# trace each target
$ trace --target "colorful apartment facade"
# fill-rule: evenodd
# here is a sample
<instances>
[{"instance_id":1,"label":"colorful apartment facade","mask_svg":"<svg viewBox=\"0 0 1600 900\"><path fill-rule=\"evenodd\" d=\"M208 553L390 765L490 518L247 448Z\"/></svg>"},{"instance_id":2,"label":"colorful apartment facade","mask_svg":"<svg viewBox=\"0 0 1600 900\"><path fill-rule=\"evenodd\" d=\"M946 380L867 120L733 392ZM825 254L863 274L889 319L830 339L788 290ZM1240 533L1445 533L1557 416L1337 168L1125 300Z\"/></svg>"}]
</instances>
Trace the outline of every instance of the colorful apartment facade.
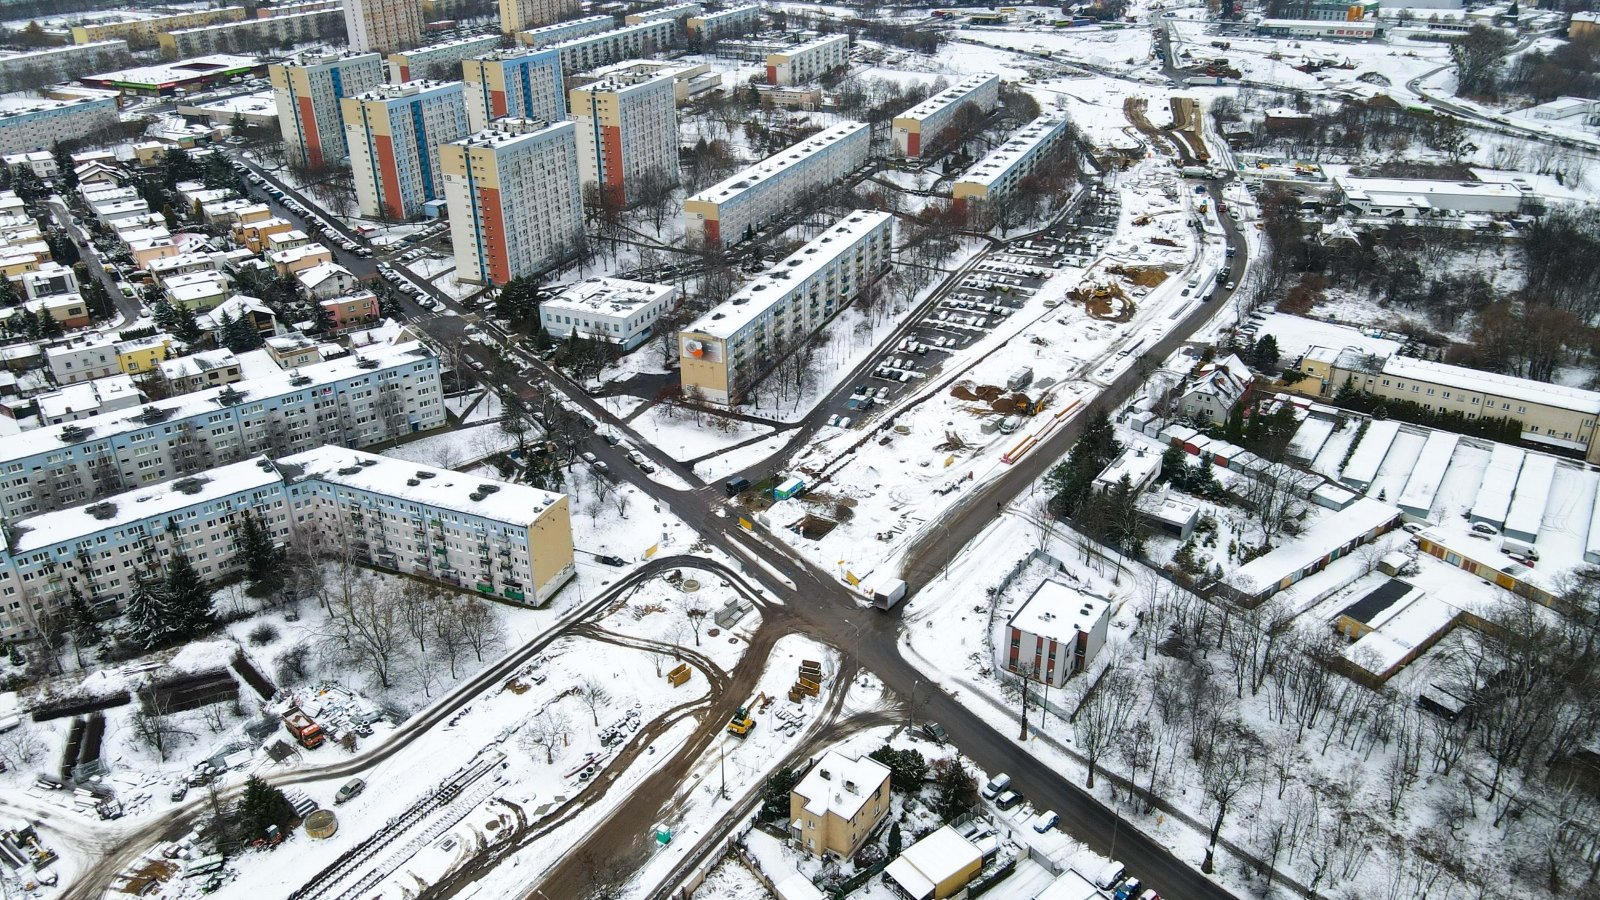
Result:
<instances>
[{"instance_id":1,"label":"colorful apartment facade","mask_svg":"<svg viewBox=\"0 0 1600 900\"><path fill-rule=\"evenodd\" d=\"M608 201L623 208L637 203L644 188L676 186L679 173L675 81L670 73L633 79L617 76L572 89L568 105L577 128L582 184L596 185Z\"/></svg>"},{"instance_id":2,"label":"colorful apartment facade","mask_svg":"<svg viewBox=\"0 0 1600 900\"><path fill-rule=\"evenodd\" d=\"M359 207L363 216L407 221L424 215L426 203L444 197L438 147L469 134L462 82L413 81L400 85L387 85L343 101L346 132Z\"/></svg>"},{"instance_id":3,"label":"colorful apartment facade","mask_svg":"<svg viewBox=\"0 0 1600 900\"><path fill-rule=\"evenodd\" d=\"M441 147L441 162L458 278L479 283L503 284L517 277L534 273L567 255L582 234L583 223L576 128L571 121L548 124L539 120L507 119L494 122L493 127Z\"/></svg>"},{"instance_id":4,"label":"colorful apartment facade","mask_svg":"<svg viewBox=\"0 0 1600 900\"><path fill-rule=\"evenodd\" d=\"M559 55L551 50L499 50L463 61L464 94L471 132L484 131L497 118L539 119L553 123L566 118L566 102Z\"/></svg>"},{"instance_id":5,"label":"colorful apartment facade","mask_svg":"<svg viewBox=\"0 0 1600 900\"><path fill-rule=\"evenodd\" d=\"M289 158L308 168L317 169L336 163L348 155L342 100L371 90L383 82L383 63L378 53L325 52L303 54L287 62L271 64L269 71L282 133Z\"/></svg>"}]
</instances>

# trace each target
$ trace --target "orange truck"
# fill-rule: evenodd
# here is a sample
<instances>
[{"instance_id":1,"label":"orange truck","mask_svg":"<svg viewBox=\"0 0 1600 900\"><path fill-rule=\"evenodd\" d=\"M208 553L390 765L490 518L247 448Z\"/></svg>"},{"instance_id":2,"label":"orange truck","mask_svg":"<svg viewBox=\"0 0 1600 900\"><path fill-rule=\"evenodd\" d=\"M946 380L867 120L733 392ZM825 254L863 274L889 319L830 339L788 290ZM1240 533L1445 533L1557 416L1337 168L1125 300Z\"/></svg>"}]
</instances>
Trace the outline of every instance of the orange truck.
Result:
<instances>
[{"instance_id":1,"label":"orange truck","mask_svg":"<svg viewBox=\"0 0 1600 900\"><path fill-rule=\"evenodd\" d=\"M292 707L282 715L282 719L287 729L292 733L299 744L306 749L313 749L322 744L326 737L322 728L298 707Z\"/></svg>"}]
</instances>

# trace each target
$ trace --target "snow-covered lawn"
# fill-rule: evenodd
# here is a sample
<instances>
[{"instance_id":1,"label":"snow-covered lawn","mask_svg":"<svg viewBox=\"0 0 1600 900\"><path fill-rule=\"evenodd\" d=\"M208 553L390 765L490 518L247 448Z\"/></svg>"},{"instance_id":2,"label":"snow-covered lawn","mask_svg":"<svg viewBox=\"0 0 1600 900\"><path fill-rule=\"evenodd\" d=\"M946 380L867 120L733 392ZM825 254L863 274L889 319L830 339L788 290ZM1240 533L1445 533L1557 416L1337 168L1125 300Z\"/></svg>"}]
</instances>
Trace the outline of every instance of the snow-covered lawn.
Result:
<instances>
[{"instance_id":1,"label":"snow-covered lawn","mask_svg":"<svg viewBox=\"0 0 1600 900\"><path fill-rule=\"evenodd\" d=\"M711 415L692 418L690 412L658 404L631 421L628 425L643 439L679 461L694 459L773 432L773 427L737 419Z\"/></svg>"},{"instance_id":2,"label":"snow-covered lawn","mask_svg":"<svg viewBox=\"0 0 1600 900\"><path fill-rule=\"evenodd\" d=\"M515 440L504 432L498 423L486 423L446 431L393 447L383 451L383 455L447 469L452 469L466 462L499 452L515 446Z\"/></svg>"}]
</instances>

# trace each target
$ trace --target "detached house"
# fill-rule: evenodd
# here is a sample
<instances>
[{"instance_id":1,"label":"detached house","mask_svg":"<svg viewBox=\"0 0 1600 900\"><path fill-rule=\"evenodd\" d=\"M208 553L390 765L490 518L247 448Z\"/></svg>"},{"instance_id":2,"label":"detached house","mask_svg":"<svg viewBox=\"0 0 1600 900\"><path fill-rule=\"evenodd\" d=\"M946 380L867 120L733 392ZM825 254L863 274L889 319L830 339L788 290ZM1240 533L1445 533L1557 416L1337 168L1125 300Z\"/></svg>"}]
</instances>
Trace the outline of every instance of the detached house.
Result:
<instances>
[{"instance_id":1,"label":"detached house","mask_svg":"<svg viewBox=\"0 0 1600 900\"><path fill-rule=\"evenodd\" d=\"M852 858L890 809L890 770L882 764L867 757L852 759L830 750L811 769L790 793L790 833L806 853L820 858L831 854L841 858Z\"/></svg>"},{"instance_id":2,"label":"detached house","mask_svg":"<svg viewBox=\"0 0 1600 900\"><path fill-rule=\"evenodd\" d=\"M1200 421L1209 422L1224 421L1233 407L1248 396L1254 377L1247 366L1235 355L1229 354L1202 367L1191 384L1184 390L1178 401L1178 408L1184 416Z\"/></svg>"}]
</instances>

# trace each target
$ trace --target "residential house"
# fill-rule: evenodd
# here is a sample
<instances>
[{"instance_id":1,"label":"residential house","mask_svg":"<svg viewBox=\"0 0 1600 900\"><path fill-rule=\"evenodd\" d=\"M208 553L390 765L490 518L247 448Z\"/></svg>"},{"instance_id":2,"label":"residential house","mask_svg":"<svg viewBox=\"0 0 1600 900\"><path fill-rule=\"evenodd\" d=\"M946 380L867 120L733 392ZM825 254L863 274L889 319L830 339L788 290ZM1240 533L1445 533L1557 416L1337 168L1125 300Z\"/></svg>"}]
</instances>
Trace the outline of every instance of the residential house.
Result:
<instances>
[{"instance_id":1,"label":"residential house","mask_svg":"<svg viewBox=\"0 0 1600 900\"><path fill-rule=\"evenodd\" d=\"M789 819L791 836L806 853L819 858L831 855L846 859L853 857L890 810L890 770L881 763L864 756L853 759L830 750L814 765L791 791Z\"/></svg>"},{"instance_id":2,"label":"residential house","mask_svg":"<svg viewBox=\"0 0 1600 900\"><path fill-rule=\"evenodd\" d=\"M1178 398L1177 407L1185 417L1201 422L1224 422L1235 405L1248 398L1254 377L1247 366L1235 355L1231 354L1202 366L1189 385Z\"/></svg>"}]
</instances>

